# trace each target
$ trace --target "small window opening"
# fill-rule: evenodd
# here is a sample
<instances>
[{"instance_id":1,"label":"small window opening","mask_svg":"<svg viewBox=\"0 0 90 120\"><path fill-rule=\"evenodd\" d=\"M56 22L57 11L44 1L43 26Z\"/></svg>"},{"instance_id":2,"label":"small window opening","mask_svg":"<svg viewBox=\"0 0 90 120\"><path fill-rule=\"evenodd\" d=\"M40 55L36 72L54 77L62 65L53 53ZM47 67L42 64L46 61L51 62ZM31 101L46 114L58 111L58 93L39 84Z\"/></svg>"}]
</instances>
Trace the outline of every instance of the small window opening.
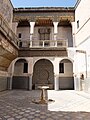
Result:
<instances>
[{"instance_id":1,"label":"small window opening","mask_svg":"<svg viewBox=\"0 0 90 120\"><path fill-rule=\"evenodd\" d=\"M24 66L23 73L28 73L28 63L24 63Z\"/></svg>"},{"instance_id":2,"label":"small window opening","mask_svg":"<svg viewBox=\"0 0 90 120\"><path fill-rule=\"evenodd\" d=\"M18 36L18 38L21 38L21 33L19 33Z\"/></svg>"},{"instance_id":3,"label":"small window opening","mask_svg":"<svg viewBox=\"0 0 90 120\"><path fill-rule=\"evenodd\" d=\"M59 66L59 73L64 73L64 63L60 63Z\"/></svg>"},{"instance_id":4,"label":"small window opening","mask_svg":"<svg viewBox=\"0 0 90 120\"><path fill-rule=\"evenodd\" d=\"M79 28L79 19L77 22L77 28Z\"/></svg>"}]
</instances>

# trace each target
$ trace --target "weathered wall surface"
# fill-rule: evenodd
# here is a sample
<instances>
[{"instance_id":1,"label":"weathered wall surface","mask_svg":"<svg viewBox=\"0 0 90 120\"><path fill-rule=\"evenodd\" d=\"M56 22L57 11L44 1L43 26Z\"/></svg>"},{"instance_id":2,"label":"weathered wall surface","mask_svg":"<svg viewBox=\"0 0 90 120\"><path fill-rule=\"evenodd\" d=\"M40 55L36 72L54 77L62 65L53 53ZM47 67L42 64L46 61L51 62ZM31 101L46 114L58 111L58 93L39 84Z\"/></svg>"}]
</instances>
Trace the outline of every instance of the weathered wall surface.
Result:
<instances>
[{"instance_id":1,"label":"weathered wall surface","mask_svg":"<svg viewBox=\"0 0 90 120\"><path fill-rule=\"evenodd\" d=\"M9 28L13 29L12 28L12 24L13 12L13 8L12 4L10 0L0 0L0 19L1 17L0 21L1 19L0 24L0 46L1 44L0 49L0 91L7 90L7 82L8 74L7 69L8 67L6 66L10 64L10 59L12 59L12 55L13 53L10 53L11 51L11 48L6 38L7 38L7 33L11 35L11 32L9 32ZM2 32L5 36L6 35L5 39L2 35ZM3 32L2 30L1 28L3 28ZM9 55L11 54L11 58ZM8 51L9 49L10 51ZM6 45L8 46L5 46Z\"/></svg>"},{"instance_id":2,"label":"weathered wall surface","mask_svg":"<svg viewBox=\"0 0 90 120\"><path fill-rule=\"evenodd\" d=\"M13 7L10 1L11 0L0 0L0 14L5 20L9 25L11 27L12 27L12 23L13 13Z\"/></svg>"}]
</instances>

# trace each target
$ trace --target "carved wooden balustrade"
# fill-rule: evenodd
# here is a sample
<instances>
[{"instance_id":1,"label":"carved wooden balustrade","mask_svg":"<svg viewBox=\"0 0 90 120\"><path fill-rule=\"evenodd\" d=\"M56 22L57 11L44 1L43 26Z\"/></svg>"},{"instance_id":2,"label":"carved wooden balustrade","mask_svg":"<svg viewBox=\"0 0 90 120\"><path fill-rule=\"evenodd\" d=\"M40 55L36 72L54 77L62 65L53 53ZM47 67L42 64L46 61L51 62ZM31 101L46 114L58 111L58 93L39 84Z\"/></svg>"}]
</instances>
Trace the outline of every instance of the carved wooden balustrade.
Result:
<instances>
[{"instance_id":1,"label":"carved wooden balustrade","mask_svg":"<svg viewBox=\"0 0 90 120\"><path fill-rule=\"evenodd\" d=\"M63 47L67 48L68 46L68 40L63 39L57 40L28 40L30 39L24 40L20 39L18 42L18 46L21 48L44 48L57 47Z\"/></svg>"}]
</instances>

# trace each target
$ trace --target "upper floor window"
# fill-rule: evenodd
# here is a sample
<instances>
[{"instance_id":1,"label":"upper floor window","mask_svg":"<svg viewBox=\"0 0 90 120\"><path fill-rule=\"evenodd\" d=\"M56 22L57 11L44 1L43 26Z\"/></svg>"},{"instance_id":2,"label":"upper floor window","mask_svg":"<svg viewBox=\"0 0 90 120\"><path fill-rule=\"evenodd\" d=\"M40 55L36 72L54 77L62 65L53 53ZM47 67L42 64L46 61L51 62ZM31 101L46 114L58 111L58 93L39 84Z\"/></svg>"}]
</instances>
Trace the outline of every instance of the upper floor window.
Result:
<instances>
[{"instance_id":1,"label":"upper floor window","mask_svg":"<svg viewBox=\"0 0 90 120\"><path fill-rule=\"evenodd\" d=\"M18 38L21 38L21 33L19 33L18 36Z\"/></svg>"},{"instance_id":2,"label":"upper floor window","mask_svg":"<svg viewBox=\"0 0 90 120\"><path fill-rule=\"evenodd\" d=\"M50 40L50 29L48 28L41 28L37 31L39 32L39 39L42 40Z\"/></svg>"},{"instance_id":3,"label":"upper floor window","mask_svg":"<svg viewBox=\"0 0 90 120\"><path fill-rule=\"evenodd\" d=\"M79 19L77 22L77 30L79 27Z\"/></svg>"},{"instance_id":4,"label":"upper floor window","mask_svg":"<svg viewBox=\"0 0 90 120\"><path fill-rule=\"evenodd\" d=\"M44 43L44 46L49 46L50 45L50 41L49 42L48 39L49 41L50 39L50 28L41 28L38 30L39 34L39 40L41 40L39 43L40 47L41 46L43 45L43 39L44 40L47 40L48 41L46 41Z\"/></svg>"}]
</instances>

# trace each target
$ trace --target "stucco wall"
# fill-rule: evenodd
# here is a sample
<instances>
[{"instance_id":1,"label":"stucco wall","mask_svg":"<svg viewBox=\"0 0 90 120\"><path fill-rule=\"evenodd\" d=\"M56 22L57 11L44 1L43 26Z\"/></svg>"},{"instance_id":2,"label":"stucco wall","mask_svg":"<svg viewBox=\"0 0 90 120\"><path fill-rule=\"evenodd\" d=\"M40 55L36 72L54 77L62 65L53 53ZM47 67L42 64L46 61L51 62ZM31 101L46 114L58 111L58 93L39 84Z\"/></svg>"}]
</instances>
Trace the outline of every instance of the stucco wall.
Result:
<instances>
[{"instance_id":1,"label":"stucco wall","mask_svg":"<svg viewBox=\"0 0 90 120\"><path fill-rule=\"evenodd\" d=\"M77 49L85 51L86 52L77 52L75 55L75 71L79 78L80 76L80 74L83 73L85 77L90 77L90 0L81 0L81 1L77 7L75 13L75 40L77 48ZM79 28L77 28L77 22L79 19Z\"/></svg>"},{"instance_id":2,"label":"stucco wall","mask_svg":"<svg viewBox=\"0 0 90 120\"><path fill-rule=\"evenodd\" d=\"M59 65L60 61L64 59L69 59L67 58L59 57L53 58L55 57L33 57L35 58L29 57L20 57L20 59L24 59L28 61L28 74L32 74L33 73L33 69L34 65L38 60L45 59L51 61L54 67L53 70L54 68L54 73L59 75ZM72 77L73 75L73 63L71 62L67 62L69 63L64 63L65 66L64 70L65 68L65 73L62 74L61 72L60 76L63 77ZM26 75L26 73L23 74L23 65L25 64L21 63L17 63L17 65L15 65L13 69L14 69L14 74L15 76L22 75ZM15 61L17 61L16 59Z\"/></svg>"},{"instance_id":3,"label":"stucco wall","mask_svg":"<svg viewBox=\"0 0 90 120\"><path fill-rule=\"evenodd\" d=\"M81 0L80 4L78 5L75 11L75 29L76 37L75 35L76 41L76 45L80 44L80 43L86 39L89 35L90 27L89 28L90 24L90 0ZM77 22L79 19L79 28L77 28Z\"/></svg>"}]
</instances>

